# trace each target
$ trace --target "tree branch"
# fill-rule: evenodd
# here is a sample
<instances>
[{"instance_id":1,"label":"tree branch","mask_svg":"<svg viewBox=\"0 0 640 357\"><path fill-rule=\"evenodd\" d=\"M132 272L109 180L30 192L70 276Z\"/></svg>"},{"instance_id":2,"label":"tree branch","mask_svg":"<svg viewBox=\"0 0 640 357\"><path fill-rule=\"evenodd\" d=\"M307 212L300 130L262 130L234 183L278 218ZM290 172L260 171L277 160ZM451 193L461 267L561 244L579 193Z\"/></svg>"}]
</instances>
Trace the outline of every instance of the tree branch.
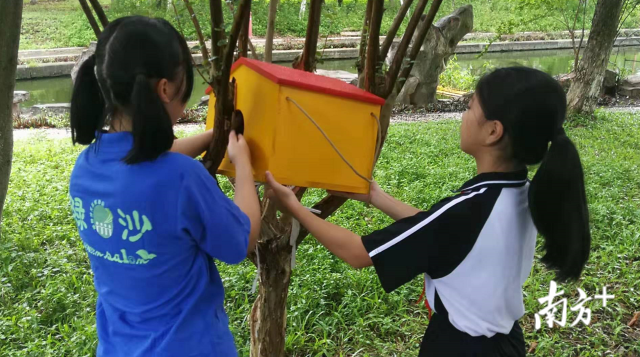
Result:
<instances>
[{"instance_id":1,"label":"tree branch","mask_svg":"<svg viewBox=\"0 0 640 357\"><path fill-rule=\"evenodd\" d=\"M365 67L364 90L374 94L378 93L376 77L378 63L379 45L380 29L384 7L384 0L374 0L373 4L368 43L367 46L367 55Z\"/></svg>"},{"instance_id":2,"label":"tree branch","mask_svg":"<svg viewBox=\"0 0 640 357\"><path fill-rule=\"evenodd\" d=\"M304 49L301 57L298 63L293 67L309 72L314 72L315 68L316 56L321 14L322 8L322 0L311 0Z\"/></svg>"},{"instance_id":3,"label":"tree branch","mask_svg":"<svg viewBox=\"0 0 640 357\"><path fill-rule=\"evenodd\" d=\"M409 56L409 62L400 74L400 78L407 78L411 72L414 62L420 51L423 43L432 25L436 15L443 0L434 0L423 24L419 31ZM393 82L389 81L387 83L387 90L384 97L388 97L393 91L396 79L396 78L392 76ZM404 79L397 89L400 90L406 81Z\"/></svg>"},{"instance_id":4,"label":"tree branch","mask_svg":"<svg viewBox=\"0 0 640 357\"><path fill-rule=\"evenodd\" d=\"M108 19L103 9L98 0L89 0L103 28L104 29L109 23Z\"/></svg>"},{"instance_id":5,"label":"tree branch","mask_svg":"<svg viewBox=\"0 0 640 357\"><path fill-rule=\"evenodd\" d=\"M97 22L96 21L86 0L79 0L79 2L83 11L89 22L89 23L93 30L95 35L96 35L96 39L100 35L101 31Z\"/></svg>"},{"instance_id":6,"label":"tree branch","mask_svg":"<svg viewBox=\"0 0 640 357\"><path fill-rule=\"evenodd\" d=\"M224 23L221 0L209 0L210 8L210 15L212 24L211 29L211 48L212 56L211 58L212 78L219 75L221 71L221 66L223 50L225 36ZM218 89L214 87L214 93Z\"/></svg>"},{"instance_id":7,"label":"tree branch","mask_svg":"<svg viewBox=\"0 0 640 357\"><path fill-rule=\"evenodd\" d=\"M366 61L368 35L369 31L371 18L372 14L373 4L374 0L368 0L363 23L363 28L362 28L360 44L359 52L359 56L357 62L358 78L362 75Z\"/></svg>"},{"instance_id":8,"label":"tree branch","mask_svg":"<svg viewBox=\"0 0 640 357\"><path fill-rule=\"evenodd\" d=\"M230 81L230 73L234 58L234 54L242 26L249 15L251 4L251 0L241 0L240 4L238 5L231 31L224 55L220 75L214 79L214 86L217 90L216 95L214 130L214 136L212 142L205 158L205 165L211 174L215 175L225 155L228 142L228 137L231 125L230 120L234 109L235 81Z\"/></svg>"},{"instance_id":9,"label":"tree branch","mask_svg":"<svg viewBox=\"0 0 640 357\"><path fill-rule=\"evenodd\" d=\"M574 71L578 71L579 61L579 57L584 39L585 35L586 9L587 11L588 0L584 0L583 3L583 15L582 28L581 37L579 43L577 47L574 64Z\"/></svg>"},{"instance_id":10,"label":"tree branch","mask_svg":"<svg viewBox=\"0 0 640 357\"><path fill-rule=\"evenodd\" d=\"M426 7L428 0L420 0L409 23L401 41L400 44L387 73L386 83L387 87L385 93L391 93L400 72L403 67L405 56L414 34L418 26L421 17Z\"/></svg>"},{"instance_id":11,"label":"tree branch","mask_svg":"<svg viewBox=\"0 0 640 357\"><path fill-rule=\"evenodd\" d=\"M181 23L180 18L180 16L174 2L172 1L171 0L172 9L173 7L176 18L176 22L181 35L184 39L184 30ZM204 81L205 83L209 83L211 86L211 80L206 78L205 76L200 69L193 58L193 56L191 56L191 61L193 65L193 66ZM205 59L202 60L205 61Z\"/></svg>"},{"instance_id":12,"label":"tree branch","mask_svg":"<svg viewBox=\"0 0 640 357\"><path fill-rule=\"evenodd\" d=\"M391 47L397 33L410 7L414 0L405 0L397 14L390 28L382 45L380 52L380 59L384 61Z\"/></svg>"},{"instance_id":13,"label":"tree branch","mask_svg":"<svg viewBox=\"0 0 640 357\"><path fill-rule=\"evenodd\" d=\"M244 19L241 30L239 40L238 49L238 53L239 57L248 57L249 46L248 43L249 39L249 35L250 15Z\"/></svg>"},{"instance_id":14,"label":"tree branch","mask_svg":"<svg viewBox=\"0 0 640 357\"><path fill-rule=\"evenodd\" d=\"M209 56L208 51L204 37L198 20L189 1L190 0L183 0L194 26L201 48L203 59L203 66L209 66ZM175 11L175 5L174 8Z\"/></svg>"},{"instance_id":15,"label":"tree branch","mask_svg":"<svg viewBox=\"0 0 640 357\"><path fill-rule=\"evenodd\" d=\"M269 11L266 36L265 43L264 61L268 63L272 63L273 42L275 31L275 22L277 14L277 11L279 0L271 0L269 6Z\"/></svg>"}]
</instances>

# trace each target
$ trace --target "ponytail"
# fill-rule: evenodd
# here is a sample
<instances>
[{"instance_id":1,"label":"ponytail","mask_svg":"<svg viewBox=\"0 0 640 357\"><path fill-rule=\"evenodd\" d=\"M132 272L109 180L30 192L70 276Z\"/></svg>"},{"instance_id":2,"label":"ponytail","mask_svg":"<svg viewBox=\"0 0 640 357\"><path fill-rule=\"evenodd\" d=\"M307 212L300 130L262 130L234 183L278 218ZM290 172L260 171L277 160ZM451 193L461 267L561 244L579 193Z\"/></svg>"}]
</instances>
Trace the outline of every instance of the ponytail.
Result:
<instances>
[{"instance_id":1,"label":"ponytail","mask_svg":"<svg viewBox=\"0 0 640 357\"><path fill-rule=\"evenodd\" d=\"M546 252L541 260L548 268L557 271L557 279L561 281L578 279L588 259L591 239L589 225L589 215L585 190L583 170L577 149L569 138L562 131L553 139L549 149L531 183L529 191L529 204L534 224L545 240L544 245Z\"/></svg>"},{"instance_id":2,"label":"ponytail","mask_svg":"<svg viewBox=\"0 0 640 357\"><path fill-rule=\"evenodd\" d=\"M131 98L131 114L132 132L134 140L133 147L126 156L124 160L127 164L134 164L155 159L165 152L169 150L173 144L174 138L174 134L171 120L165 108L157 94L154 91L147 77L144 74L140 73L136 75Z\"/></svg>"},{"instance_id":3,"label":"ponytail","mask_svg":"<svg viewBox=\"0 0 640 357\"><path fill-rule=\"evenodd\" d=\"M96 62L95 55L92 55L83 62L78 71L73 89L70 112L70 122L73 144L78 143L84 145L90 145L96 137L96 132L104 126L105 116L105 102L98 83L94 70Z\"/></svg>"},{"instance_id":4,"label":"ponytail","mask_svg":"<svg viewBox=\"0 0 640 357\"><path fill-rule=\"evenodd\" d=\"M522 165L533 165L541 163L529 187L529 206L534 224L544 239L545 254L541 260L548 268L556 271L558 280L570 280L579 278L588 259L591 241L589 226L589 215L585 190L583 170L577 149L564 132L562 125L566 117L567 102L565 93L557 81L547 74L538 70L522 67L509 67L496 70L484 76L476 86L476 94L486 120L499 120L504 127L509 146L507 153L515 163Z\"/></svg>"}]
</instances>

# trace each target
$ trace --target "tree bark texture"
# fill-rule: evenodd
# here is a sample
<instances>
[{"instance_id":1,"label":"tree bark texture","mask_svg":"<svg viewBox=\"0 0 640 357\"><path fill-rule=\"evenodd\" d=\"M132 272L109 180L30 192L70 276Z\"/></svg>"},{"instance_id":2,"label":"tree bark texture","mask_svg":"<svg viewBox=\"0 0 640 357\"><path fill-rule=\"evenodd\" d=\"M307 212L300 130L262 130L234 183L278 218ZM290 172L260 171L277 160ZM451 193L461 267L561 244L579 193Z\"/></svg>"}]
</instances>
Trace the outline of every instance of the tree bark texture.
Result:
<instances>
[{"instance_id":1,"label":"tree bark texture","mask_svg":"<svg viewBox=\"0 0 640 357\"><path fill-rule=\"evenodd\" d=\"M0 82L4 84L0 86L0 224L2 220L2 212L8 188L9 179L11 170L13 143L13 120L12 116L13 98L20 34L23 4L23 0L3 0L2 10L0 13L0 23L2 23L4 28L0 33Z\"/></svg>"},{"instance_id":2,"label":"tree bark texture","mask_svg":"<svg viewBox=\"0 0 640 357\"><path fill-rule=\"evenodd\" d=\"M109 23L108 19L103 9L98 0L89 0L101 24L103 28L104 29Z\"/></svg>"},{"instance_id":3,"label":"tree bark texture","mask_svg":"<svg viewBox=\"0 0 640 357\"><path fill-rule=\"evenodd\" d=\"M279 0L271 0L269 6L269 11L265 44L264 61L268 63L272 63L273 42L275 31L275 22L277 14L277 10L279 2Z\"/></svg>"},{"instance_id":4,"label":"tree bark texture","mask_svg":"<svg viewBox=\"0 0 640 357\"><path fill-rule=\"evenodd\" d=\"M265 218L262 223L260 238L255 251L251 258L258 268L259 276L259 283L258 294L250 314L251 346L251 357L260 357L284 356L286 333L286 308L291 272L291 266L292 246L288 243L291 232L291 219L284 217L278 220L275 214L275 206L271 203L267 203ZM287 227L285 221L289 223Z\"/></svg>"},{"instance_id":5,"label":"tree bark texture","mask_svg":"<svg viewBox=\"0 0 640 357\"><path fill-rule=\"evenodd\" d=\"M90 25L93 30L95 35L96 35L96 39L100 35L101 31L99 26L86 0L79 0L79 2L84 13L88 20Z\"/></svg>"},{"instance_id":6,"label":"tree bark texture","mask_svg":"<svg viewBox=\"0 0 640 357\"><path fill-rule=\"evenodd\" d=\"M617 33L617 29L624 0L599 0L596 5L592 26L585 51L567 96L568 102L568 108L570 112L585 114L591 114L595 109L601 93L602 84L609 59Z\"/></svg>"}]
</instances>

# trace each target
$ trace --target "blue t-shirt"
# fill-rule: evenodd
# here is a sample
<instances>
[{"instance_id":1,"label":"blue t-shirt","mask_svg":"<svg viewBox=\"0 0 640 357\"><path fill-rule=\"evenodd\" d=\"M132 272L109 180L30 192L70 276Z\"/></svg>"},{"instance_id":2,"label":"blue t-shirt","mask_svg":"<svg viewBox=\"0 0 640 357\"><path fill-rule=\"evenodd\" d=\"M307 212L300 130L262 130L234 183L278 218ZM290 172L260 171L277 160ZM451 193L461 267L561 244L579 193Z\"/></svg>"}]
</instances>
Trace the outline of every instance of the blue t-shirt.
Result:
<instances>
[{"instance_id":1,"label":"blue t-shirt","mask_svg":"<svg viewBox=\"0 0 640 357\"><path fill-rule=\"evenodd\" d=\"M96 313L98 340L97 356L124 356L187 357L236 356L237 352L223 305L224 289L213 258L232 264L239 263L246 257L250 224L248 217L227 197L222 193L214 180L200 163L182 154L168 153L151 162L127 165L122 160L132 147L134 137L129 133L102 134L101 139L81 152L70 179L70 198L74 217L94 274L94 282L98 295Z\"/></svg>"}]
</instances>

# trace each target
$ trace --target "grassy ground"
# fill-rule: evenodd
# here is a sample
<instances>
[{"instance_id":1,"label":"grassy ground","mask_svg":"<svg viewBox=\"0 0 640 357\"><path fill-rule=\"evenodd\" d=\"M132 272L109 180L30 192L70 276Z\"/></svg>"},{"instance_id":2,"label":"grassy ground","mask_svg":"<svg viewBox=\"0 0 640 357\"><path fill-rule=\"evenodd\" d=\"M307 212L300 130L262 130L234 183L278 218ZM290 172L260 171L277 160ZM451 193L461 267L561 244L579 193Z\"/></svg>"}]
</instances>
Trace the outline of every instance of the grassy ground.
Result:
<instances>
[{"instance_id":1,"label":"grassy ground","mask_svg":"<svg viewBox=\"0 0 640 357\"><path fill-rule=\"evenodd\" d=\"M68 140L52 140L37 137L16 142L13 171L3 221L3 235L0 244L0 356L92 356L96 347L94 312L95 296L89 264L68 209L67 188L69 175L80 148L71 146ZM640 310L640 178L637 174L640 166L640 116L623 113L600 113L595 121L578 121L569 126L568 135L574 139L582 155L592 218L593 248L589 263L580 283L561 285L572 307L577 301L577 286L593 297L606 285L615 298L604 309L599 301L585 304L593 310L592 325L534 330L534 314L542 308L535 299L546 296L552 275L536 262L532 275L524 286L526 314L522 320L528 345L537 343L536 356L640 356L640 326L626 327L633 313ZM331 255L309 237L299 248L298 265L293 274L288 303L287 352L289 356L409 356L417 354L421 338L428 322L424 308L414 304L421 290L420 278L391 294L383 293L372 268L356 272ZM405 201L425 209L450 193L474 173L473 161L458 150L458 121L443 121L429 123L393 124L375 177L385 189ZM226 306L241 355L248 355L249 328L246 319L255 296L249 292L256 270L248 261L236 266L219 265L227 293ZM381 213L351 201L332 217L332 221L363 234L391 223ZM314 190L308 200L318 199L320 192ZM569 311L569 324L578 316Z\"/></svg>"},{"instance_id":2,"label":"grassy ground","mask_svg":"<svg viewBox=\"0 0 640 357\"><path fill-rule=\"evenodd\" d=\"M24 10L20 49L26 49L85 46L95 37L76 0L39 0L36 5L26 4ZM496 32L507 33L525 31L551 31L566 30L553 12L534 2L522 9L522 0L469 0L465 1L444 1L438 16L448 15L455 7L471 3L474 7L474 30L482 32ZM320 37L345 31L360 31L366 4L366 0L345 0L340 8L335 0L326 0L323 10ZM174 11L163 7L159 10L152 4L156 1L122 0L101 0L107 15L110 19L132 14L163 17L177 25ZM278 36L288 36L303 37L306 32L307 15L299 16L301 0L281 0L275 29ZM253 33L257 36L265 36L269 0L254 0L252 5ZM205 34L210 34L208 2L201 0L191 0ZM177 4L185 36L190 40L196 40L195 32L181 1L172 0ZM382 33L386 33L400 5L400 1L394 0L387 3L382 25ZM640 19L637 13L627 19L626 27L638 27ZM592 17L595 2L589 2L590 6L587 15L587 28ZM232 19L229 9L224 6L225 19ZM398 33L403 34L407 19Z\"/></svg>"}]
</instances>

